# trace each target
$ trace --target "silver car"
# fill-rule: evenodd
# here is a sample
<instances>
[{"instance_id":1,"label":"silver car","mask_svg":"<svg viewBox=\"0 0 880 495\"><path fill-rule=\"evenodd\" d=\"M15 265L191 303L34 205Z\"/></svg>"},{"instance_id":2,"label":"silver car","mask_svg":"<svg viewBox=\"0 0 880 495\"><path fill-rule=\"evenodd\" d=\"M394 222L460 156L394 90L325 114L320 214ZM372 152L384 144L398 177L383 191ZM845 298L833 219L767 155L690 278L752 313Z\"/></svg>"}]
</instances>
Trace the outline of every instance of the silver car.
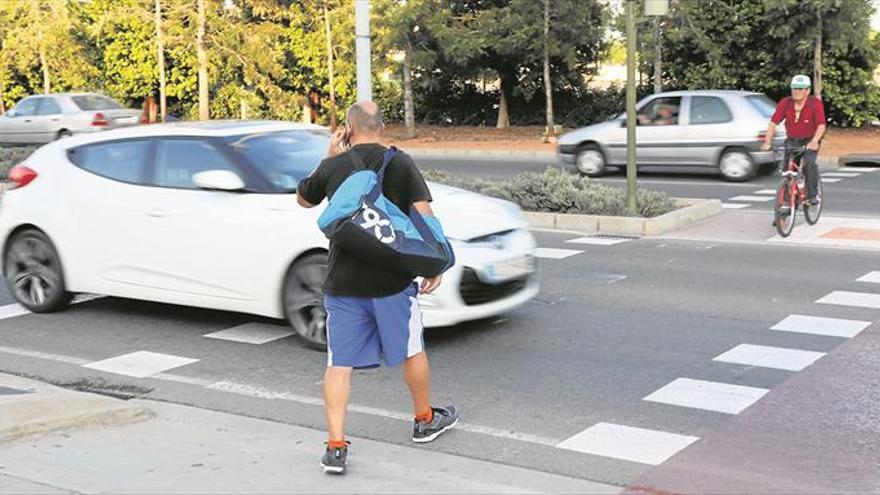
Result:
<instances>
[{"instance_id":1,"label":"silver car","mask_svg":"<svg viewBox=\"0 0 880 495\"><path fill-rule=\"evenodd\" d=\"M66 136L140 124L144 113L140 110L125 108L118 102L106 96L92 93L56 93L30 96L19 101L15 106L0 117L0 145L16 145L43 144Z\"/></svg>"},{"instance_id":2,"label":"silver car","mask_svg":"<svg viewBox=\"0 0 880 495\"><path fill-rule=\"evenodd\" d=\"M717 167L727 180L742 181L752 178L760 166L774 161L773 151L761 152L760 147L776 104L764 94L744 91L717 90L713 91L679 91L654 94L637 103L637 162L640 168L647 166L686 167ZM578 129L560 136L557 148L558 162L564 165L573 165L581 174L593 177L602 175L608 167L626 167L626 114L612 120ZM781 127L773 140L781 142L786 135Z\"/></svg>"}]
</instances>

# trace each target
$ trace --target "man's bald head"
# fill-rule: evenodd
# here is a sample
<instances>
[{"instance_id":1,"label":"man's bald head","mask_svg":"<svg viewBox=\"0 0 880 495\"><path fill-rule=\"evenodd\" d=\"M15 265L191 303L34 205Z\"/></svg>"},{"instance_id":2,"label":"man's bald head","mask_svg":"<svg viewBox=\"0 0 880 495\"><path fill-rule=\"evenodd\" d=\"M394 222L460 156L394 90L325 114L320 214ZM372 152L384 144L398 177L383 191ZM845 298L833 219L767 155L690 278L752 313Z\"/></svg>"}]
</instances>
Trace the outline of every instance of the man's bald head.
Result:
<instances>
[{"instance_id":1,"label":"man's bald head","mask_svg":"<svg viewBox=\"0 0 880 495\"><path fill-rule=\"evenodd\" d=\"M351 106L347 113L347 123L352 128L355 133L373 134L381 132L383 128L383 123L381 109L373 101L360 101Z\"/></svg>"}]
</instances>

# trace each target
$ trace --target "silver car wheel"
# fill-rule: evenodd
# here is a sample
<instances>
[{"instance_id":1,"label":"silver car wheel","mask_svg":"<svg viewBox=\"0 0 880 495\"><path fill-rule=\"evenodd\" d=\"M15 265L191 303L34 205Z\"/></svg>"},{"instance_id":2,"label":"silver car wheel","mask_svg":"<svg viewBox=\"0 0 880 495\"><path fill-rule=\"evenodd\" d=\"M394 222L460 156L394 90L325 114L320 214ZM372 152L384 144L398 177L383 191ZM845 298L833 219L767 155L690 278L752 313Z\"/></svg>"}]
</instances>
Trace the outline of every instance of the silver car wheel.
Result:
<instances>
[{"instance_id":1,"label":"silver car wheel","mask_svg":"<svg viewBox=\"0 0 880 495\"><path fill-rule=\"evenodd\" d=\"M299 260L290 270L285 281L283 301L286 316L289 323L300 339L308 346L317 350L325 350L327 341L326 330L326 321L327 315L323 302L323 286L328 270L327 254L314 254Z\"/></svg>"},{"instance_id":2,"label":"silver car wheel","mask_svg":"<svg viewBox=\"0 0 880 495\"><path fill-rule=\"evenodd\" d=\"M592 148L588 148L578 152L576 160L576 169L582 174L590 176L599 174L603 172L605 168L605 160L603 154L599 150Z\"/></svg>"},{"instance_id":3,"label":"silver car wheel","mask_svg":"<svg viewBox=\"0 0 880 495\"><path fill-rule=\"evenodd\" d=\"M754 170L754 164L747 153L739 151L729 151L724 154L720 161L720 170L724 177L733 180L742 180L750 177Z\"/></svg>"}]
</instances>

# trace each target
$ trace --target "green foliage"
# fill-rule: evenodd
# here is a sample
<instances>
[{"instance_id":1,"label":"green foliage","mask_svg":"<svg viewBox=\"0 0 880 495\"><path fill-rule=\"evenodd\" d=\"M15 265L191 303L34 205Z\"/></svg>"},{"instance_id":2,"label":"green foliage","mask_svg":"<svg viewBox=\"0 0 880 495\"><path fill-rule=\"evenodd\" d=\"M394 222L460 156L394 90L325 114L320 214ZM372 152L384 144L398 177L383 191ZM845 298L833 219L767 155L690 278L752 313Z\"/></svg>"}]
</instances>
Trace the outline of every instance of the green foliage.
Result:
<instances>
[{"instance_id":1,"label":"green foliage","mask_svg":"<svg viewBox=\"0 0 880 495\"><path fill-rule=\"evenodd\" d=\"M594 183L588 179L558 168L549 168L542 172L524 172L503 181L490 181L483 179L452 177L441 171L430 169L422 172L427 180L441 183L512 201L527 211L621 216L653 217L672 211L675 207L671 198L664 192L641 189L637 190L637 201L639 208L637 212L630 211L626 206L626 194L623 189Z\"/></svg>"}]
</instances>

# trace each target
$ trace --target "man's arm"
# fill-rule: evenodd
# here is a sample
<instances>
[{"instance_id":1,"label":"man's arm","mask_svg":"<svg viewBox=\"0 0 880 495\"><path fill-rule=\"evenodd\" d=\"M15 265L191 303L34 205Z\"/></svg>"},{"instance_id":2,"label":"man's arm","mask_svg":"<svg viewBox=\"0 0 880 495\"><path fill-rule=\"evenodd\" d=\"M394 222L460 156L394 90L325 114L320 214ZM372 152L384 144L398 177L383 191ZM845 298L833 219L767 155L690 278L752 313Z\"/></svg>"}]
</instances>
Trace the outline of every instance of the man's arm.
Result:
<instances>
[{"instance_id":1,"label":"man's arm","mask_svg":"<svg viewBox=\"0 0 880 495\"><path fill-rule=\"evenodd\" d=\"M814 151L819 149L819 143L823 136L826 131L826 124L820 124L817 128L816 132L813 137L811 141L807 145L807 149Z\"/></svg>"},{"instance_id":2,"label":"man's arm","mask_svg":"<svg viewBox=\"0 0 880 495\"><path fill-rule=\"evenodd\" d=\"M298 190L297 192L297 201L299 205L305 208L311 208L315 206L316 205L312 204L302 197Z\"/></svg>"},{"instance_id":3,"label":"man's arm","mask_svg":"<svg viewBox=\"0 0 880 495\"><path fill-rule=\"evenodd\" d=\"M768 126L764 142L761 148L764 151L769 151L772 147L772 141L776 130L777 124L771 120Z\"/></svg>"}]
</instances>

